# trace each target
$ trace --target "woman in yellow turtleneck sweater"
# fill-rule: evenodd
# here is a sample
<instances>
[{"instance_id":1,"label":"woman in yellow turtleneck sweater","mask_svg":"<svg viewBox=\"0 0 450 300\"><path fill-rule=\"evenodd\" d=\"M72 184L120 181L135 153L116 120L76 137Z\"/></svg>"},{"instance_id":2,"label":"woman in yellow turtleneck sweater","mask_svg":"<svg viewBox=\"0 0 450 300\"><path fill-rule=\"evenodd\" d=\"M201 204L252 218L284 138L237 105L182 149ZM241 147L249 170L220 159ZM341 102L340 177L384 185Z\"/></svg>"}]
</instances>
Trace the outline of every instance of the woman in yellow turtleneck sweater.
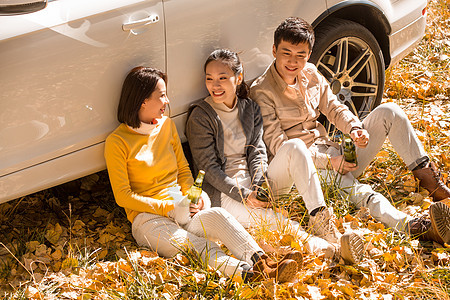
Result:
<instances>
[{"instance_id":1,"label":"woman in yellow turtleneck sweater","mask_svg":"<svg viewBox=\"0 0 450 300\"><path fill-rule=\"evenodd\" d=\"M276 278L279 282L292 280L296 272L297 264L293 259L296 253L291 253L279 263L273 262L262 250L255 241L235 219L223 208L211 208L209 199L205 192L197 205L189 204L186 195L193 181L187 161L184 156L175 125L170 118L163 116L168 99L166 93L166 76L161 71L150 68L135 67L127 76L124 82L118 109L118 119L121 124L106 138L105 157L110 179L116 202L125 209L128 219L132 224L132 234L139 245L149 247L166 257L172 257L183 247L190 247L197 251L211 267L219 269L228 276L241 273L245 280L258 280L266 276ZM236 258L226 255L213 240L220 240Z\"/></svg>"}]
</instances>

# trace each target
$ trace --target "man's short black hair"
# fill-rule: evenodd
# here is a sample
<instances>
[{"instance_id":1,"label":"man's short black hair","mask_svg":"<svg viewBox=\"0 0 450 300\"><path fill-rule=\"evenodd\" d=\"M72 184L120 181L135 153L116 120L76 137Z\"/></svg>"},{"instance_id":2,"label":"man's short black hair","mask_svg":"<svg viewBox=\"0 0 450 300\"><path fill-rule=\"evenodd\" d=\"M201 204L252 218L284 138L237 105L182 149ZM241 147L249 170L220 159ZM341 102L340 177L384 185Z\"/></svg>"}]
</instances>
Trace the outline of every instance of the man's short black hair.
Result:
<instances>
[{"instance_id":1,"label":"man's short black hair","mask_svg":"<svg viewBox=\"0 0 450 300\"><path fill-rule=\"evenodd\" d=\"M289 17L280 24L275 31L274 36L274 44L276 49L282 40L290 43L296 45L300 43L308 43L309 47L311 51L315 40L313 28L309 23L302 19L297 17Z\"/></svg>"}]
</instances>

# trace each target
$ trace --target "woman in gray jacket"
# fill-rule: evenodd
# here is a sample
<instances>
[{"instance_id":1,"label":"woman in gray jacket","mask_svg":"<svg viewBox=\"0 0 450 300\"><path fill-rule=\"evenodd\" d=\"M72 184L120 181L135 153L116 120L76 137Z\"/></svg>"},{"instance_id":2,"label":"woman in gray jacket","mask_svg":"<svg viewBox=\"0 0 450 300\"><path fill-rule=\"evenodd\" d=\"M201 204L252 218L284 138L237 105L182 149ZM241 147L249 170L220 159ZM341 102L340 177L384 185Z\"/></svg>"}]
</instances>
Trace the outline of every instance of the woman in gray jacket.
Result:
<instances>
[{"instance_id":1,"label":"woman in gray jacket","mask_svg":"<svg viewBox=\"0 0 450 300\"><path fill-rule=\"evenodd\" d=\"M362 257L364 252L362 238L352 232L341 235L332 221L327 224L321 224L329 229L329 233L324 239L310 235L303 230L298 222L292 221L270 208L270 202L261 201L256 198L258 186L267 179L274 195L287 194L294 183L302 197L310 214L327 209L332 214L332 209L327 208L321 192L312 193L309 191L321 191L319 179L315 173L309 178L298 176L296 170L300 168L314 169L314 165L310 156L306 156L297 148L302 146L294 140L290 141L283 159L278 163L268 166L266 148L262 139L262 117L258 105L248 98L248 87L244 82L242 65L236 53L221 49L211 53L205 63L205 82L210 96L194 104L190 109L186 126L186 133L193 159L194 171L205 170L204 189L209 195L213 206L222 206L234 216L244 227L257 226L266 226L270 229L286 230L296 235L305 245L307 250L312 253L325 252L326 257L342 257L346 263L357 263ZM317 185L319 189L310 189L308 185Z\"/></svg>"}]
</instances>

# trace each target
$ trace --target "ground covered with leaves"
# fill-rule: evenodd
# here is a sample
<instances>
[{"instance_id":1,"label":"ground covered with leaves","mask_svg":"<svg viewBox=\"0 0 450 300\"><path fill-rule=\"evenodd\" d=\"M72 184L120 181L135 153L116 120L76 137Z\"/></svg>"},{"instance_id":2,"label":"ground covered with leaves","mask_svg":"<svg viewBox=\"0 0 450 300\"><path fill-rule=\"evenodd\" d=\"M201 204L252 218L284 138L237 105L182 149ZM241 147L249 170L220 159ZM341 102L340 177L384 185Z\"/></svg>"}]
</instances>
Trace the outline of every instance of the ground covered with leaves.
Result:
<instances>
[{"instance_id":1,"label":"ground covered with leaves","mask_svg":"<svg viewBox=\"0 0 450 300\"><path fill-rule=\"evenodd\" d=\"M323 186L327 200L335 208L340 229L350 228L358 230L366 239L364 259L360 264L351 266L304 254L304 264L293 283L277 284L270 280L251 285L243 284L239 278L226 278L220 272L210 269L192 253L183 252L170 259L164 259L148 249L139 248L132 238L130 225L123 210L116 205L109 185L106 170L70 183L5 203L0 205L0 297L7 299L248 299L450 299L450 246L412 240L400 233L385 229L383 225L375 221L363 210L358 211L336 192L333 186ZM384 100L397 102L408 115L427 151L440 168L447 182L450 169L450 90L449 81L450 46L449 1L432 0L429 4L428 28L425 38L413 53L388 71ZM388 142L360 179L372 185L391 200L398 208L412 215L421 215L432 202L426 191L420 190L411 174ZM263 248L275 258L286 249L291 248L303 251L302 246L291 236L281 231L271 231L255 228L251 232ZM294 193L279 203L301 222L306 223L305 208Z\"/></svg>"}]
</instances>

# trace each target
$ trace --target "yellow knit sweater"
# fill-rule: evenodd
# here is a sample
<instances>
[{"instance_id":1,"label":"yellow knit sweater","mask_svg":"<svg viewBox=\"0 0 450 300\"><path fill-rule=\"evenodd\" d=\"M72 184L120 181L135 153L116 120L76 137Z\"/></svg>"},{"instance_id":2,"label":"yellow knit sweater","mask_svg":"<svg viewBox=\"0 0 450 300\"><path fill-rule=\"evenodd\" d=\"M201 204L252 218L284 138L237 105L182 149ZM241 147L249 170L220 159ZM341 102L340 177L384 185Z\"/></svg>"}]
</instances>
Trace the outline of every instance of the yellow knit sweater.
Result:
<instances>
[{"instance_id":1,"label":"yellow knit sweater","mask_svg":"<svg viewBox=\"0 0 450 300\"><path fill-rule=\"evenodd\" d=\"M170 186L179 185L184 196L193 183L193 179L186 159L183 152L175 124L170 118L162 117L149 135L137 133L124 124L119 125L108 137L105 144L105 157L110 180L117 204L125 209L127 216L131 223L139 212L147 212L167 216L168 211L173 209L173 203L166 200L172 200L167 191Z\"/></svg>"}]
</instances>

